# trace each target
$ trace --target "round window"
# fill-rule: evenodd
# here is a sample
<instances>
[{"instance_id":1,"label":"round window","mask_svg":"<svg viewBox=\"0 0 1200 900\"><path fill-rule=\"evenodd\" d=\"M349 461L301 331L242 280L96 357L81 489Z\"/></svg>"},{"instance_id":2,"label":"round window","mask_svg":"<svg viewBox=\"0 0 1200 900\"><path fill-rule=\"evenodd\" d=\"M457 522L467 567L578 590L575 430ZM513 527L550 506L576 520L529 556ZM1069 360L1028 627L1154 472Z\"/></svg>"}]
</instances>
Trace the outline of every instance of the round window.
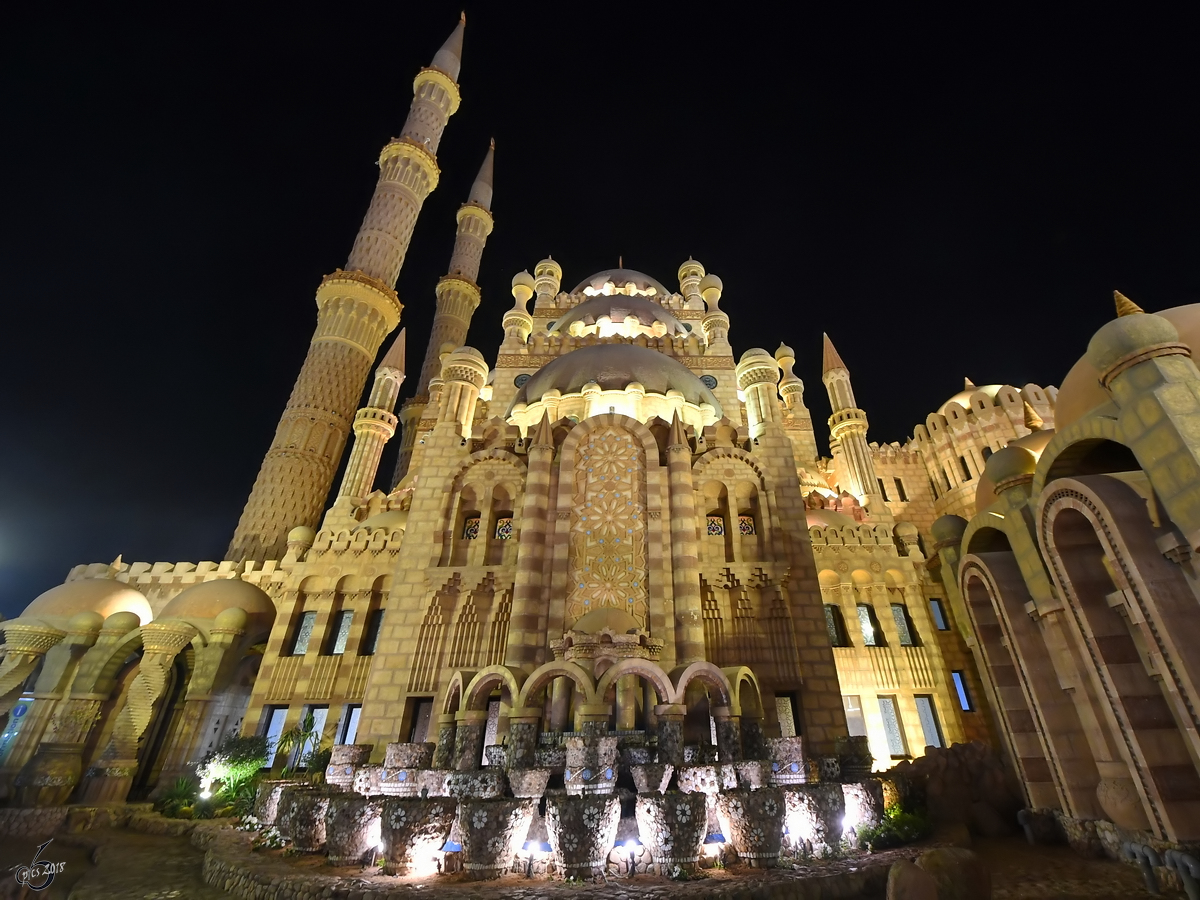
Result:
<instances>
[{"instance_id":1,"label":"round window","mask_svg":"<svg viewBox=\"0 0 1200 900\"><path fill-rule=\"evenodd\" d=\"M514 380L514 385L518 388L522 388L531 379L531 374L523 373L516 376Z\"/></svg>"},{"instance_id":2,"label":"round window","mask_svg":"<svg viewBox=\"0 0 1200 900\"><path fill-rule=\"evenodd\" d=\"M717 378L710 374L706 374L701 376L700 380L705 387L711 390L717 386L718 382Z\"/></svg>"}]
</instances>

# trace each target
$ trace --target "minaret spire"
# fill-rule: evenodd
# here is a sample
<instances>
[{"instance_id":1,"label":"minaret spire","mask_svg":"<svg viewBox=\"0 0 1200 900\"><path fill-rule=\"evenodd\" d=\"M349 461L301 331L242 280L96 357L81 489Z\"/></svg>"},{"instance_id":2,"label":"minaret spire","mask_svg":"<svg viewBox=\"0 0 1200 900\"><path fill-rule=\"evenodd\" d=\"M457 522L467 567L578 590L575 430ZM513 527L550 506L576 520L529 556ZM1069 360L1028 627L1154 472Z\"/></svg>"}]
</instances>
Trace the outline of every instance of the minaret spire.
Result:
<instances>
[{"instance_id":1,"label":"minaret spire","mask_svg":"<svg viewBox=\"0 0 1200 900\"><path fill-rule=\"evenodd\" d=\"M467 201L457 212L457 234L447 274L438 283L436 291L436 310L415 396L402 410L401 419L404 432L393 483L399 483L408 470L421 414L427 404L430 383L440 372L443 347L457 348L465 343L472 317L482 298L477 281L484 246L495 224L490 210L493 197L494 139L490 145L473 184Z\"/></svg>"},{"instance_id":2,"label":"minaret spire","mask_svg":"<svg viewBox=\"0 0 1200 900\"><path fill-rule=\"evenodd\" d=\"M871 516L875 518L890 519L890 512L881 494L870 449L866 439L868 424L865 412L856 405L848 369L829 337L824 334L823 375L833 413L828 421L830 432L830 445L841 487L866 505Z\"/></svg>"},{"instance_id":3,"label":"minaret spire","mask_svg":"<svg viewBox=\"0 0 1200 900\"><path fill-rule=\"evenodd\" d=\"M394 290L423 202L439 181L436 153L447 120L458 108L460 96L456 81L461 63L462 19L435 58L433 66L419 71L414 82L414 98L400 137L389 142L380 154L378 184L345 268L325 277L317 292L318 320L309 351L248 499L227 553L227 559L281 559L286 551L286 534L297 526L315 527L321 517L371 365L383 340L399 323L402 307Z\"/></svg>"}]
</instances>

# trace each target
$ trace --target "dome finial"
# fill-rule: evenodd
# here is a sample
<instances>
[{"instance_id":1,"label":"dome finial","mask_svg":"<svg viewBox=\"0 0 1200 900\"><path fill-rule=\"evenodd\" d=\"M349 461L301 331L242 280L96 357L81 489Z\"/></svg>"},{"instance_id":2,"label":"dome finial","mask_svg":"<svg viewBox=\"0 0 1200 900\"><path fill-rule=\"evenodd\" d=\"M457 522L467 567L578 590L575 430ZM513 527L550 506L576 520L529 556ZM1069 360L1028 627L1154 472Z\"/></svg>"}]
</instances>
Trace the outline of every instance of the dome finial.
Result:
<instances>
[{"instance_id":1,"label":"dome finial","mask_svg":"<svg viewBox=\"0 0 1200 900\"><path fill-rule=\"evenodd\" d=\"M1143 309L1119 291L1115 289L1113 293L1118 318L1119 317L1146 313Z\"/></svg>"},{"instance_id":2,"label":"dome finial","mask_svg":"<svg viewBox=\"0 0 1200 900\"><path fill-rule=\"evenodd\" d=\"M1044 425L1044 421L1034 409L1028 401L1024 401L1024 425L1031 431L1038 431L1043 429Z\"/></svg>"},{"instance_id":3,"label":"dome finial","mask_svg":"<svg viewBox=\"0 0 1200 900\"><path fill-rule=\"evenodd\" d=\"M619 255L618 266L619 269L623 269L623 256Z\"/></svg>"},{"instance_id":4,"label":"dome finial","mask_svg":"<svg viewBox=\"0 0 1200 900\"><path fill-rule=\"evenodd\" d=\"M107 577L115 580L121 572L123 564L122 558L124 554L118 554L118 555L109 566L108 569Z\"/></svg>"},{"instance_id":5,"label":"dome finial","mask_svg":"<svg viewBox=\"0 0 1200 900\"><path fill-rule=\"evenodd\" d=\"M964 377L964 384L963 391L976 389L976 384L968 377Z\"/></svg>"}]
</instances>

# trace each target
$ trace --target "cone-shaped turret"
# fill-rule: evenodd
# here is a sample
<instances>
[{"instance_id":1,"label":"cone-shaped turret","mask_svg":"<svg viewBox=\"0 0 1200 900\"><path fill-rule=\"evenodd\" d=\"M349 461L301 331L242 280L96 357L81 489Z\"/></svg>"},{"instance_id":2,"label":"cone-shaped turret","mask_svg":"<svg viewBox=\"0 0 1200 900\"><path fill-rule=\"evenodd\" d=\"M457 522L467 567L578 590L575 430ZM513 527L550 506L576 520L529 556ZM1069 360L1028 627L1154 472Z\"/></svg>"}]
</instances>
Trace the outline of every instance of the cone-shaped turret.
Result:
<instances>
[{"instance_id":1,"label":"cone-shaped turret","mask_svg":"<svg viewBox=\"0 0 1200 900\"><path fill-rule=\"evenodd\" d=\"M403 377L405 365L406 328L402 328L399 332L381 361L379 368L388 368L396 370Z\"/></svg>"},{"instance_id":2,"label":"cone-shaped turret","mask_svg":"<svg viewBox=\"0 0 1200 900\"><path fill-rule=\"evenodd\" d=\"M1031 431L1036 431L1041 430L1044 426L1044 421L1026 400L1024 403L1024 425Z\"/></svg>"},{"instance_id":3,"label":"cone-shaped turret","mask_svg":"<svg viewBox=\"0 0 1200 900\"><path fill-rule=\"evenodd\" d=\"M687 436L686 430L677 409L673 415L668 442L668 449L678 448L690 450L690 446Z\"/></svg>"},{"instance_id":4,"label":"cone-shaped turret","mask_svg":"<svg viewBox=\"0 0 1200 900\"><path fill-rule=\"evenodd\" d=\"M823 359L823 373L827 373L835 369L847 369L845 365L827 333L823 335L824 342Z\"/></svg>"},{"instance_id":5,"label":"cone-shaped turret","mask_svg":"<svg viewBox=\"0 0 1200 900\"><path fill-rule=\"evenodd\" d=\"M546 412L537 426L530 440L530 447L543 447L554 448L554 443L553 431L548 412Z\"/></svg>"},{"instance_id":6,"label":"cone-shaped turret","mask_svg":"<svg viewBox=\"0 0 1200 900\"><path fill-rule=\"evenodd\" d=\"M1119 291L1114 290L1114 300L1118 317L1145 313L1143 309Z\"/></svg>"},{"instance_id":7,"label":"cone-shaped turret","mask_svg":"<svg viewBox=\"0 0 1200 900\"><path fill-rule=\"evenodd\" d=\"M457 82L461 67L461 62L465 24L465 11L460 16L460 20L456 27L434 57L430 67L441 71Z\"/></svg>"},{"instance_id":8,"label":"cone-shaped turret","mask_svg":"<svg viewBox=\"0 0 1200 900\"><path fill-rule=\"evenodd\" d=\"M495 141L492 139L487 153L474 182L468 199L468 203L476 204L490 211L493 193L493 174Z\"/></svg>"}]
</instances>

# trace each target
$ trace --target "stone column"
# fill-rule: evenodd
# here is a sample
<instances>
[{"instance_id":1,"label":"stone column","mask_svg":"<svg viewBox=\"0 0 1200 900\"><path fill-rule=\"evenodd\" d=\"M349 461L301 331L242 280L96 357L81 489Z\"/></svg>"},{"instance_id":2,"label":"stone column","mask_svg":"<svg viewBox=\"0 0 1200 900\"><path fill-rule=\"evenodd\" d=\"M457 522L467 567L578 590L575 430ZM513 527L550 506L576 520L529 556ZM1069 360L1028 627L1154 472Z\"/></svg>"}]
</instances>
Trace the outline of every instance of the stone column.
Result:
<instances>
[{"instance_id":1,"label":"stone column","mask_svg":"<svg viewBox=\"0 0 1200 900\"><path fill-rule=\"evenodd\" d=\"M751 760L763 760L768 758L767 745L763 727L763 717L744 714L741 718L740 725L743 753L743 758Z\"/></svg>"},{"instance_id":2,"label":"stone column","mask_svg":"<svg viewBox=\"0 0 1200 900\"><path fill-rule=\"evenodd\" d=\"M458 771L474 771L480 769L488 715L486 710L467 710L456 713L456 733L453 768Z\"/></svg>"},{"instance_id":3,"label":"stone column","mask_svg":"<svg viewBox=\"0 0 1200 900\"><path fill-rule=\"evenodd\" d=\"M680 704L661 704L654 709L658 720L658 763L680 766L684 762L683 726L687 708Z\"/></svg>"},{"instance_id":4,"label":"stone column","mask_svg":"<svg viewBox=\"0 0 1200 900\"><path fill-rule=\"evenodd\" d=\"M699 580L697 521L692 473L692 453L682 422L677 412L673 418L667 453L668 461L670 530L674 605L676 621L676 661L681 666L705 659L703 624Z\"/></svg>"},{"instance_id":5,"label":"stone column","mask_svg":"<svg viewBox=\"0 0 1200 900\"><path fill-rule=\"evenodd\" d=\"M542 601L543 574L547 537L547 517L550 504L550 482L554 448L553 432L548 417L543 417L532 437L528 452L526 487L520 518L520 537L505 659L507 667L523 669L527 674L537 667L544 652L546 637L545 606Z\"/></svg>"},{"instance_id":6,"label":"stone column","mask_svg":"<svg viewBox=\"0 0 1200 900\"><path fill-rule=\"evenodd\" d=\"M551 707L550 732L562 732L568 730L568 724L572 722L571 709L574 687L574 682L566 676L561 676L553 680L551 690Z\"/></svg>"},{"instance_id":7,"label":"stone column","mask_svg":"<svg viewBox=\"0 0 1200 900\"><path fill-rule=\"evenodd\" d=\"M507 761L509 768L533 768L536 763L535 753L538 742L539 726L542 710L537 708L513 707L508 712L509 733Z\"/></svg>"},{"instance_id":8,"label":"stone column","mask_svg":"<svg viewBox=\"0 0 1200 900\"><path fill-rule=\"evenodd\" d=\"M715 707L711 709L711 714L715 720L717 745L720 761L724 763L732 762L742 759L740 717L733 715L728 707Z\"/></svg>"},{"instance_id":9,"label":"stone column","mask_svg":"<svg viewBox=\"0 0 1200 900\"><path fill-rule=\"evenodd\" d=\"M579 726L577 730L585 733L594 734L603 734L607 732L609 724L613 716L612 706L605 704L579 704L576 716Z\"/></svg>"},{"instance_id":10,"label":"stone column","mask_svg":"<svg viewBox=\"0 0 1200 900\"><path fill-rule=\"evenodd\" d=\"M625 675L617 680L616 691L616 731L633 731L636 727L637 700L639 679L637 675Z\"/></svg>"},{"instance_id":11,"label":"stone column","mask_svg":"<svg viewBox=\"0 0 1200 900\"><path fill-rule=\"evenodd\" d=\"M456 714L440 714L437 719L437 741L431 768L444 770L452 767L455 756L457 726L456 721Z\"/></svg>"}]
</instances>

